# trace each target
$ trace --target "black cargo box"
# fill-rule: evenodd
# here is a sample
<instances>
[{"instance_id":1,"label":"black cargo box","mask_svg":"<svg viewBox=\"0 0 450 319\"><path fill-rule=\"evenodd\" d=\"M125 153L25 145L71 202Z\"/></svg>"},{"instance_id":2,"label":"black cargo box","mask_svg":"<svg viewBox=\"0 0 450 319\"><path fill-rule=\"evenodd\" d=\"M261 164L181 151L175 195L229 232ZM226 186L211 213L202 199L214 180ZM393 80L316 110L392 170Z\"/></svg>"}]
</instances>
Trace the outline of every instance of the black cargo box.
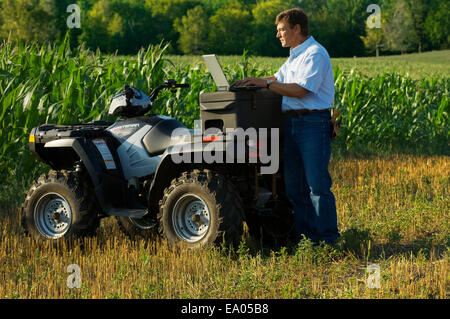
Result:
<instances>
[{"instance_id":1,"label":"black cargo box","mask_svg":"<svg viewBox=\"0 0 450 319\"><path fill-rule=\"evenodd\" d=\"M217 128L224 132L228 129L232 129L241 128L246 129L252 127L256 129L265 128L282 128L283 124L283 119L281 111L281 106L282 96L266 89L261 89L257 90L232 92L228 91L223 91L208 93L202 93L199 98L200 106L200 115L202 123L202 129L203 131L209 128Z\"/></svg>"}]
</instances>

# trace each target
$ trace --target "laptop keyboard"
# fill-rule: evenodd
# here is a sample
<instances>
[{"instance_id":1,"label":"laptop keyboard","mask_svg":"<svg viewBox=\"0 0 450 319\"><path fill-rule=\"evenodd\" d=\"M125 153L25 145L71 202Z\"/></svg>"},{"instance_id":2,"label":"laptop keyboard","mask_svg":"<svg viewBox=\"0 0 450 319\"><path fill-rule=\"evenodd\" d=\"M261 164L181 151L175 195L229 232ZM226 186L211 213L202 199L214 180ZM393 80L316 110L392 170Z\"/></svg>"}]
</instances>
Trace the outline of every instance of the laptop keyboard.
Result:
<instances>
[{"instance_id":1,"label":"laptop keyboard","mask_svg":"<svg viewBox=\"0 0 450 319\"><path fill-rule=\"evenodd\" d=\"M232 86L228 89L233 92L238 91L250 91L262 89L265 87L259 86Z\"/></svg>"}]
</instances>

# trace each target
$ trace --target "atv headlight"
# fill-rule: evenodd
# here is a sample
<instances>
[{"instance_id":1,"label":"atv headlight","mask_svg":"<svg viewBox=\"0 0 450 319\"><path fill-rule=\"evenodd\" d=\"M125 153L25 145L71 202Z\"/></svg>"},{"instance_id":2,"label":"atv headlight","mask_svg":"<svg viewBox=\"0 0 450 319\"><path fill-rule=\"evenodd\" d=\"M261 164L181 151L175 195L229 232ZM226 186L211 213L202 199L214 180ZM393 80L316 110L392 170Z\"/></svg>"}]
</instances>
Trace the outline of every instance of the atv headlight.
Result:
<instances>
[{"instance_id":1,"label":"atv headlight","mask_svg":"<svg viewBox=\"0 0 450 319\"><path fill-rule=\"evenodd\" d=\"M32 134L30 134L29 139L29 143L35 143L35 136Z\"/></svg>"}]
</instances>

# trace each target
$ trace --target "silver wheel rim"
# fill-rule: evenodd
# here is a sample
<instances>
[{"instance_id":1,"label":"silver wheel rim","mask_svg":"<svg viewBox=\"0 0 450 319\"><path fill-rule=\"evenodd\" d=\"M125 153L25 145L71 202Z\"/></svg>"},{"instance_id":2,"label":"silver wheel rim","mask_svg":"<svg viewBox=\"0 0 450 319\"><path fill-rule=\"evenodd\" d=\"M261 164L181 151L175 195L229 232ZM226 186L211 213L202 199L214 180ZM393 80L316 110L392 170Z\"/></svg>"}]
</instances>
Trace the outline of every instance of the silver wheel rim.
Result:
<instances>
[{"instance_id":1,"label":"silver wheel rim","mask_svg":"<svg viewBox=\"0 0 450 319\"><path fill-rule=\"evenodd\" d=\"M202 239L208 232L210 225L210 214L207 204L199 197L192 194L186 194L178 199L174 206L172 217L173 226L178 236L187 242L193 243Z\"/></svg>"},{"instance_id":2,"label":"silver wheel rim","mask_svg":"<svg viewBox=\"0 0 450 319\"><path fill-rule=\"evenodd\" d=\"M67 200L59 194L53 193L47 193L40 198L37 203L34 212L34 218L38 231L47 238L56 239L64 236L70 227L72 222L72 213L71 208Z\"/></svg>"}]
</instances>

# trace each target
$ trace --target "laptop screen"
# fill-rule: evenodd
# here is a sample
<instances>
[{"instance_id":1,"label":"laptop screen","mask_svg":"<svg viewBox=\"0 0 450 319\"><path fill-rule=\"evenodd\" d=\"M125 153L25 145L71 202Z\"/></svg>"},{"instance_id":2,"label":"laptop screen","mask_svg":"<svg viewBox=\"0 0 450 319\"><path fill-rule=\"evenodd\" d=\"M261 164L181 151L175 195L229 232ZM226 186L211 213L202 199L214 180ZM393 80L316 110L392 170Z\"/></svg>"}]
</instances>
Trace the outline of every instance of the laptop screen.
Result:
<instances>
[{"instance_id":1,"label":"laptop screen","mask_svg":"<svg viewBox=\"0 0 450 319\"><path fill-rule=\"evenodd\" d=\"M259 90L265 87L259 86L234 86L230 88L229 83L217 58L215 54L209 55L203 55L203 58L208 68L219 91L246 91Z\"/></svg>"},{"instance_id":2,"label":"laptop screen","mask_svg":"<svg viewBox=\"0 0 450 319\"><path fill-rule=\"evenodd\" d=\"M213 78L217 86L219 91L225 91L229 89L229 84L227 79L226 78L222 68L215 54L210 54L212 55L203 55L203 58L207 67Z\"/></svg>"}]
</instances>

